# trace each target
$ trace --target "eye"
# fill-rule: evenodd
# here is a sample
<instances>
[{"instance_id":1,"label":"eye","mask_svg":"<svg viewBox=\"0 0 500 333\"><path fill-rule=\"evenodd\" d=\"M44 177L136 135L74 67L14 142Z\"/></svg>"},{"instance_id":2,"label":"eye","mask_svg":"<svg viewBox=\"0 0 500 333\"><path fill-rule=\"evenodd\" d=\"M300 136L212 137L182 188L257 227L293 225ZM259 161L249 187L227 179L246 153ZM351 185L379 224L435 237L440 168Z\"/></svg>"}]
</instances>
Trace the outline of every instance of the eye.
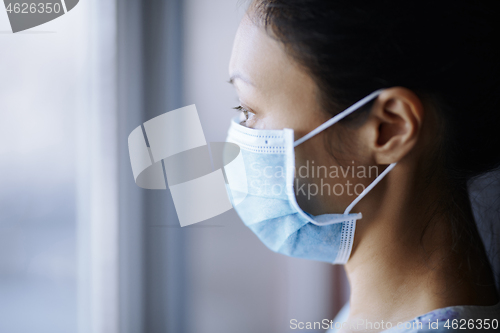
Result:
<instances>
[{"instance_id":1,"label":"eye","mask_svg":"<svg viewBox=\"0 0 500 333\"><path fill-rule=\"evenodd\" d=\"M240 105L232 108L234 109L242 112L243 117L242 122L245 122L255 115L256 114L252 112L243 107L243 106Z\"/></svg>"}]
</instances>

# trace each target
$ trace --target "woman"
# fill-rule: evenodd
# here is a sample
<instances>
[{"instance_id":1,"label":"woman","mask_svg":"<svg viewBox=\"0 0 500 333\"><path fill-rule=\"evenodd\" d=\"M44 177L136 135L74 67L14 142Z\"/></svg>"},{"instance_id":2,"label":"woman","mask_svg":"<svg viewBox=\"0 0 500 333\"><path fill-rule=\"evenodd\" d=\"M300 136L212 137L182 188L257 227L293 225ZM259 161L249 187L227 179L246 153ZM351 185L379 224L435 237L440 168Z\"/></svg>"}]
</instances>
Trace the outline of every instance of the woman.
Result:
<instances>
[{"instance_id":1,"label":"woman","mask_svg":"<svg viewBox=\"0 0 500 333\"><path fill-rule=\"evenodd\" d=\"M466 185L471 178L498 167L500 160L499 48L494 47L498 40L498 10L492 3L476 1L385 1L257 0L252 2L238 29L229 68L231 78L240 99L241 122L232 122L227 140L240 145L242 160L237 171L227 173L234 206L241 218L270 249L292 256L344 264L351 286L350 301L333 322L345 323L337 327L343 332L356 330L393 331L450 331L470 319L467 329L484 329L486 322L499 319L500 305L493 274L474 220Z\"/></svg>"}]
</instances>

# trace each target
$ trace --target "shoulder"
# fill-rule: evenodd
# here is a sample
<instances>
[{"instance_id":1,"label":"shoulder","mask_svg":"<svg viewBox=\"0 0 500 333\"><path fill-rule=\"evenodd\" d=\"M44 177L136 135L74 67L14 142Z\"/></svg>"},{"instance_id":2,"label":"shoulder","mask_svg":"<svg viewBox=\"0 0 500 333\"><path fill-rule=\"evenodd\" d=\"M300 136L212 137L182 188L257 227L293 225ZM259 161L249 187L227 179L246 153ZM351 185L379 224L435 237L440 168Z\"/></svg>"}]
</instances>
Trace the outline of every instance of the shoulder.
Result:
<instances>
[{"instance_id":1,"label":"shoulder","mask_svg":"<svg viewBox=\"0 0 500 333\"><path fill-rule=\"evenodd\" d=\"M500 303L493 306L454 306L445 308L437 309L423 315L419 316L412 320L404 323L398 323L398 327L394 327L382 332L386 333L423 333L462 332L465 330L469 332L482 332L485 330L491 330L495 331L500 329Z\"/></svg>"}]
</instances>

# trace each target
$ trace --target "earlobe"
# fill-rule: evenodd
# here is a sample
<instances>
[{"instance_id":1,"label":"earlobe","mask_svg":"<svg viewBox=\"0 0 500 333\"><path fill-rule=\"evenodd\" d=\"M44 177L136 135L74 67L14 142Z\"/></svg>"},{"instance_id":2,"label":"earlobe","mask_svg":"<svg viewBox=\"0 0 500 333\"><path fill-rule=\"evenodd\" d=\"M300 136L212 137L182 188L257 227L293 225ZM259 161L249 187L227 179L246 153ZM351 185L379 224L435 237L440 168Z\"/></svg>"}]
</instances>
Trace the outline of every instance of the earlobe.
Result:
<instances>
[{"instance_id":1,"label":"earlobe","mask_svg":"<svg viewBox=\"0 0 500 333\"><path fill-rule=\"evenodd\" d=\"M376 164L388 164L400 161L406 155L410 152L417 142L421 128L423 119L423 107L421 102L417 95L407 88L399 87L395 87L384 90L373 105L372 114L375 118L375 122L371 123L377 127L373 132L375 136L373 139L372 146Z\"/></svg>"}]
</instances>

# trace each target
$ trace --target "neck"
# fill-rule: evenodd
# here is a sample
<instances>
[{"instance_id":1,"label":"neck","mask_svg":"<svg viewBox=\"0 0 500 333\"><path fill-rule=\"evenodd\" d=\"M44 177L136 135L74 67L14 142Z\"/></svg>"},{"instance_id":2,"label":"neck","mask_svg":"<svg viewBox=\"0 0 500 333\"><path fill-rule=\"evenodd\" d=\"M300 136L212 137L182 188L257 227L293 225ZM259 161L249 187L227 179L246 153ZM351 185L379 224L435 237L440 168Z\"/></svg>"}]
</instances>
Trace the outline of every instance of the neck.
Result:
<instances>
[{"instance_id":1,"label":"neck","mask_svg":"<svg viewBox=\"0 0 500 333\"><path fill-rule=\"evenodd\" d=\"M442 201L443 195L435 188L419 189L420 185L401 182L401 178L396 176L391 179L399 179L397 183L391 184L389 179L387 185L378 189L389 195L383 195L375 191L359 210L367 212L378 211L376 215L366 216L357 223L355 241L349 262L345 266L351 288L349 320L391 321L395 325L400 321L405 321L435 309L456 305L492 305L498 302L494 281L482 243L475 227L468 197L462 194ZM463 226L467 239L453 239L453 225ZM460 211L450 211L448 202L452 201L459 204L453 206ZM467 247L472 243L481 245L473 248ZM421 193L420 196L409 196L410 193ZM383 211L374 207L387 207ZM457 250L452 251L455 243ZM409 193L401 197L400 193Z\"/></svg>"}]
</instances>

